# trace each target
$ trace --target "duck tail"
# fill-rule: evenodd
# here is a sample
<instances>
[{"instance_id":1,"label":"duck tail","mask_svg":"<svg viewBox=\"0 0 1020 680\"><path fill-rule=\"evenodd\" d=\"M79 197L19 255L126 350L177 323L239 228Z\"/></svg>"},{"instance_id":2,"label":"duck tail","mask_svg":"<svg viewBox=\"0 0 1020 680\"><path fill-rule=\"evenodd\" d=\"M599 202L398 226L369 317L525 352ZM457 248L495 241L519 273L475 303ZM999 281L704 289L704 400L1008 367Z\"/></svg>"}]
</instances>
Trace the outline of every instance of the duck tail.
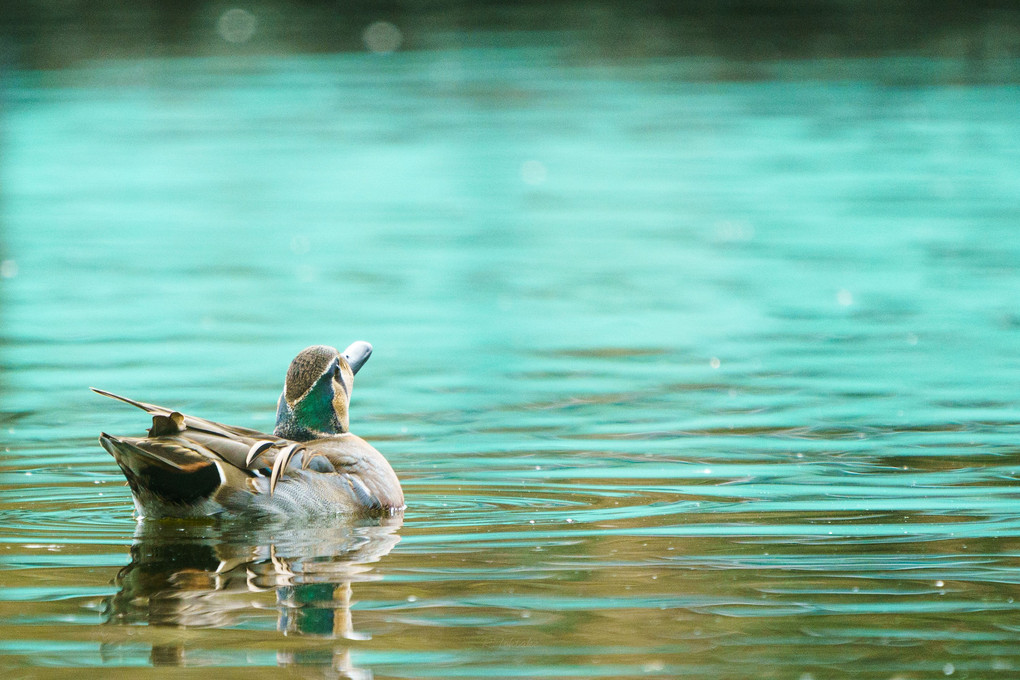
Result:
<instances>
[{"instance_id":1,"label":"duck tail","mask_svg":"<svg viewBox=\"0 0 1020 680\"><path fill-rule=\"evenodd\" d=\"M213 460L188 447L172 442L139 438L119 438L103 432L99 439L101 444L115 459L126 478L134 496L141 506L149 505L148 499L155 499L162 503L171 503L189 505L208 497L220 486L222 479L217 466Z\"/></svg>"}]
</instances>

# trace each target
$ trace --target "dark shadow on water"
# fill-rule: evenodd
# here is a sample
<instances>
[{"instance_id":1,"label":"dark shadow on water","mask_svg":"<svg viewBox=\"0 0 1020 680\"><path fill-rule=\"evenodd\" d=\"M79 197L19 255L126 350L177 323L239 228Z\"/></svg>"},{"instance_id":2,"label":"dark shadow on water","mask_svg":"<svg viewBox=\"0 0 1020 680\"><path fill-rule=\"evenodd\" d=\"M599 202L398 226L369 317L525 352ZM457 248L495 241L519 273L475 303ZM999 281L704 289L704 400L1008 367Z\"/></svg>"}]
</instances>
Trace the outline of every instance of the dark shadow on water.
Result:
<instances>
[{"instance_id":1,"label":"dark shadow on water","mask_svg":"<svg viewBox=\"0 0 1020 680\"><path fill-rule=\"evenodd\" d=\"M365 639L355 631L351 613L352 584L373 579L373 564L387 555L398 542L402 517L342 524L323 522L302 525L241 522L148 521L139 523L131 549L131 562L120 570L115 580L118 591L103 602L103 621L108 625L161 627L171 629L211 628L250 632L257 641L265 630L269 640L281 641L276 633L313 640L311 645L292 644L276 649L276 663L327 666L344 676L357 677L357 670L352 668L347 645L322 641ZM153 632L150 662L154 665L192 665L188 640L175 633L165 637ZM123 642L103 643L102 654L109 662L121 655ZM273 609L276 614L275 632L269 628Z\"/></svg>"},{"instance_id":2,"label":"dark shadow on water","mask_svg":"<svg viewBox=\"0 0 1020 680\"><path fill-rule=\"evenodd\" d=\"M507 3L452 0L436 3L337 2L328 0L282 3L275 0L250 0L236 5L195 1L164 3L153 0L131 3L101 0L81 5L27 0L0 11L0 58L27 68L59 68L99 59L138 59L190 56L244 57L259 54L299 54L374 51L370 27L384 25L395 37L384 50L459 50L471 45L497 46L506 34L544 35L544 42L569 45L575 60L644 56L720 58L734 62L780 59L826 59L913 55L924 57L965 59L972 64L971 78L987 77L981 63L1016 56L1017 3L1005 0L965 3L954 0L888 0L884 2L760 0L728 3L699 0L680 3L651 0L562 0ZM737 67L732 74L743 79L754 74L754 68Z\"/></svg>"}]
</instances>

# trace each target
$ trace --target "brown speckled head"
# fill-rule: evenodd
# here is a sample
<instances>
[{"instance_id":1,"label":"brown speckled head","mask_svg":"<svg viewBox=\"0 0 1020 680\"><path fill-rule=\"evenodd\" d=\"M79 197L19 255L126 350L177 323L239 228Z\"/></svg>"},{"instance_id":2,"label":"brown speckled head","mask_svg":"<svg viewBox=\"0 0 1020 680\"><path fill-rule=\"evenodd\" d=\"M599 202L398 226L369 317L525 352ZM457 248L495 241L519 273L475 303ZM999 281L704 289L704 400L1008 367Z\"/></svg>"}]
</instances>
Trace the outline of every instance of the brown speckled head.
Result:
<instances>
[{"instance_id":1,"label":"brown speckled head","mask_svg":"<svg viewBox=\"0 0 1020 680\"><path fill-rule=\"evenodd\" d=\"M283 392L278 404L276 434L297 441L307 441L318 437L342 434L349 431L349 407L354 375L371 355L371 344L360 341L351 345L342 354L332 347L319 345L307 348L297 355L288 369Z\"/></svg>"},{"instance_id":2,"label":"brown speckled head","mask_svg":"<svg viewBox=\"0 0 1020 680\"><path fill-rule=\"evenodd\" d=\"M318 345L307 348L298 354L291 363L286 376L284 394L286 401L292 406L308 393L319 379L340 356L337 349L329 346Z\"/></svg>"}]
</instances>

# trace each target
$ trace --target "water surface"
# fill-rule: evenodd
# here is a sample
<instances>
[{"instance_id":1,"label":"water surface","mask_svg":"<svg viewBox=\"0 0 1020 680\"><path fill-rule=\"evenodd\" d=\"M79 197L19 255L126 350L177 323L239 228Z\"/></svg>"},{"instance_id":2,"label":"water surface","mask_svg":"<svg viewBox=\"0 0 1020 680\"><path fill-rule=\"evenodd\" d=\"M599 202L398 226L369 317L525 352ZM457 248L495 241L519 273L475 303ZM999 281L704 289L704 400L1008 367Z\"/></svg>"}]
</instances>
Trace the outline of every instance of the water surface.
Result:
<instances>
[{"instance_id":1,"label":"water surface","mask_svg":"<svg viewBox=\"0 0 1020 680\"><path fill-rule=\"evenodd\" d=\"M1017 489L1020 251L1020 133L1016 86L890 81L876 73L914 73L912 62L887 59L843 66L859 78L819 80L817 63L773 64L763 80L720 81L698 60L577 61L551 47L508 46L391 54L100 62L62 71L8 73L3 88L0 319L0 664L10 676L166 677L165 666L216 667L217 677L248 677L252 667L285 667L298 676L373 678L828 678L1014 677L1020 667L1020 493ZM402 521L384 526L135 523L124 478L96 441L99 432L141 434L145 415L87 391L93 385L233 424L270 430L286 364L306 344L375 344L354 392L351 428L387 454L404 483L409 508Z\"/></svg>"}]
</instances>

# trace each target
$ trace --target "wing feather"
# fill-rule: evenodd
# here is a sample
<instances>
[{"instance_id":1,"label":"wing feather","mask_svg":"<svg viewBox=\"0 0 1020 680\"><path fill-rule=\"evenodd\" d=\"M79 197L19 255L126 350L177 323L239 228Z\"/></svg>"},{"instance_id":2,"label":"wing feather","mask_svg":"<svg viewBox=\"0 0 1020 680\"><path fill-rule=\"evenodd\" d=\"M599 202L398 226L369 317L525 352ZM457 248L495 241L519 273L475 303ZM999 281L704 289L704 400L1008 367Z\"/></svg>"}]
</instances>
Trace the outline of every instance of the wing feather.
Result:
<instances>
[{"instance_id":1,"label":"wing feather","mask_svg":"<svg viewBox=\"0 0 1020 680\"><path fill-rule=\"evenodd\" d=\"M180 437L151 439L147 438L114 438L104 434L108 438L114 440L118 445L119 451L134 454L152 463L186 473L207 465L212 462L212 453Z\"/></svg>"},{"instance_id":2,"label":"wing feather","mask_svg":"<svg viewBox=\"0 0 1020 680\"><path fill-rule=\"evenodd\" d=\"M257 439L268 439L274 441L280 441L278 437L252 429L228 425L184 414L184 424L186 428L205 432L226 437L249 437ZM98 394L124 402L143 410L150 414L170 417L176 410L152 404L138 401L100 389L92 387L92 391Z\"/></svg>"}]
</instances>

